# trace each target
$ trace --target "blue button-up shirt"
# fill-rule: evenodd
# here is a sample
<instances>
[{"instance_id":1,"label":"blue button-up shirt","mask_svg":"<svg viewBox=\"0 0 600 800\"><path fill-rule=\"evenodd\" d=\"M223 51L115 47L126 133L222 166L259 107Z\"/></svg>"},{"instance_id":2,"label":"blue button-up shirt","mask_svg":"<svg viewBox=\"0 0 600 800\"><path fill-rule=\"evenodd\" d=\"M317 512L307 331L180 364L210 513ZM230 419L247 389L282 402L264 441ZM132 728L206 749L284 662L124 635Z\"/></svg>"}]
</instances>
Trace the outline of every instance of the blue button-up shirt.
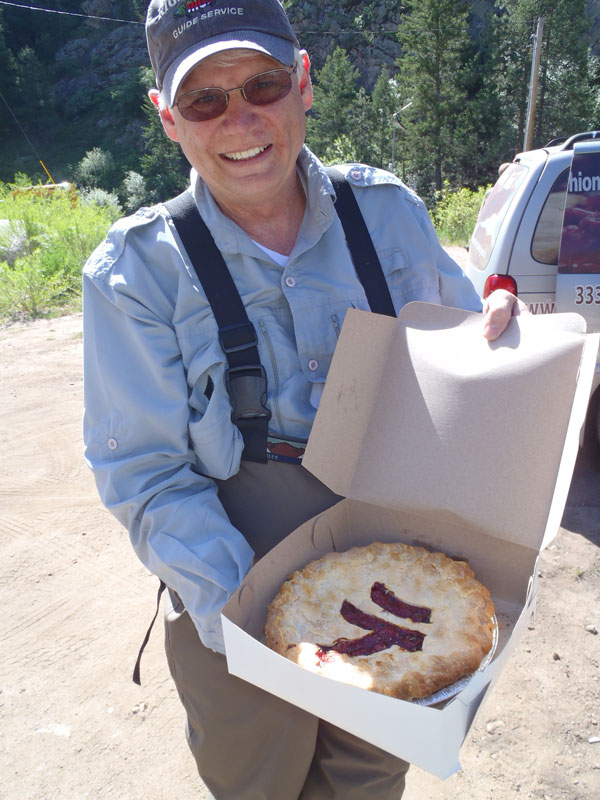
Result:
<instances>
[{"instance_id":1,"label":"blue button-up shirt","mask_svg":"<svg viewBox=\"0 0 600 800\"><path fill-rule=\"evenodd\" d=\"M205 645L223 652L219 611L252 565L253 552L241 533L231 525L218 499L214 478L226 479L238 471L243 444L241 435L230 419L231 407L225 384L226 359L219 344L214 316L164 205L157 205L117 222L89 260L84 270L85 456L94 473L102 501L128 529L132 544L142 562L179 594ZM258 336L258 351L268 379L268 407L272 410L271 429L280 435L307 438L347 308L368 309L365 293L355 273L334 206L335 193L319 161L305 148L297 164L308 202L296 243L283 268L236 224L222 214L203 181L193 170L191 188L199 209L227 263ZM381 261L397 312L408 301L419 300L480 311L480 300L470 282L440 246L423 203L393 175L360 164L341 168L351 183ZM204 392L210 381L214 388L209 399Z\"/></svg>"}]
</instances>

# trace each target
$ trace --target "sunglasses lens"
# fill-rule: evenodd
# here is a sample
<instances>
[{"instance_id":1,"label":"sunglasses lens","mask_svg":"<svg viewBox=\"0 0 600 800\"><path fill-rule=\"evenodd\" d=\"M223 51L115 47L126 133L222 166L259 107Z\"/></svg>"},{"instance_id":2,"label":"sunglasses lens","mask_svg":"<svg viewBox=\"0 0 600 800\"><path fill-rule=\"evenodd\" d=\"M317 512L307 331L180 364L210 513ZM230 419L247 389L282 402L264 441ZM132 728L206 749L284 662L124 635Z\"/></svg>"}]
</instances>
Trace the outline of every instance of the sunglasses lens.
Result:
<instances>
[{"instance_id":1,"label":"sunglasses lens","mask_svg":"<svg viewBox=\"0 0 600 800\"><path fill-rule=\"evenodd\" d=\"M265 105L276 102L284 98L290 91L292 87L292 82L291 75L287 70L280 69L263 73L255 76L246 81L243 88L246 99L251 103L255 105Z\"/></svg>"},{"instance_id":2,"label":"sunglasses lens","mask_svg":"<svg viewBox=\"0 0 600 800\"><path fill-rule=\"evenodd\" d=\"M255 105L266 105L279 101L288 95L292 87L291 73L284 69L276 69L256 75L248 79L242 87L238 87L247 101ZM180 96L176 103L180 113L186 120L196 122L209 120L220 116L225 110L227 106L227 94L235 89L224 90L219 88L207 88L185 93Z\"/></svg>"},{"instance_id":3,"label":"sunglasses lens","mask_svg":"<svg viewBox=\"0 0 600 800\"><path fill-rule=\"evenodd\" d=\"M223 90L211 88L190 92L181 96L177 102L177 106L181 115L188 121L206 121L215 118L223 113L227 105L227 99L226 94Z\"/></svg>"}]
</instances>

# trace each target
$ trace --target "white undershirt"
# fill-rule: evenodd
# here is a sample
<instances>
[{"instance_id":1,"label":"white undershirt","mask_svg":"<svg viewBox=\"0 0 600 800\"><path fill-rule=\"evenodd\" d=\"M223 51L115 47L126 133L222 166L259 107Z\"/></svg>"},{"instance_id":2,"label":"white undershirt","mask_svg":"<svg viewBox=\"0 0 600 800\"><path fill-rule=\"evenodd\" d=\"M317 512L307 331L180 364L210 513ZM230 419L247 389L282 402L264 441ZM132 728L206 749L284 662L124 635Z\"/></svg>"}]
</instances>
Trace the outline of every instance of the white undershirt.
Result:
<instances>
[{"instance_id":1,"label":"white undershirt","mask_svg":"<svg viewBox=\"0 0 600 800\"><path fill-rule=\"evenodd\" d=\"M252 241L274 260L281 267L285 268L289 260L289 256L282 254L267 247L252 239ZM307 191L306 180L302 171L297 169L297 175L301 183L305 195L306 197Z\"/></svg>"},{"instance_id":2,"label":"white undershirt","mask_svg":"<svg viewBox=\"0 0 600 800\"><path fill-rule=\"evenodd\" d=\"M252 241L274 260L279 266L284 267L286 266L290 256L282 254L267 247L252 239Z\"/></svg>"}]
</instances>

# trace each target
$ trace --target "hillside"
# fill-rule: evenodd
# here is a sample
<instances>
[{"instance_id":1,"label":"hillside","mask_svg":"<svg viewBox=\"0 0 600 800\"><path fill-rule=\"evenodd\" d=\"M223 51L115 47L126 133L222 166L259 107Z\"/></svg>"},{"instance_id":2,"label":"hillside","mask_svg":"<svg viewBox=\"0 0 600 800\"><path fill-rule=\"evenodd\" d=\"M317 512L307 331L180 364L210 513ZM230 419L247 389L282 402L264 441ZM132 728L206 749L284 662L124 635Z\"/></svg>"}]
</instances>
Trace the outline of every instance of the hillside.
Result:
<instances>
[{"instance_id":1,"label":"hillside","mask_svg":"<svg viewBox=\"0 0 600 800\"><path fill-rule=\"evenodd\" d=\"M5 113L0 116L0 135L3 157L0 167L0 180L11 180L18 171L46 179L38 160L43 160L56 180L72 179L75 166L93 146L109 150L122 171L138 170L145 145L141 132L147 123L144 95L151 81L148 64L143 23L147 0L49 0L46 6L62 13L54 14L37 12L22 0L15 0L27 7L21 9L0 3L0 69L3 76L0 101ZM371 92L384 65L393 74L395 61L403 54L396 34L405 6L395 0L326 0L316 3L311 0L289 0L284 4L303 45L310 51L315 73L337 46L342 47L359 72L361 85ZM471 0L470 34L477 42L488 14L494 9L494 0ZM590 45L596 46L599 32L600 0L588 0Z\"/></svg>"}]
</instances>

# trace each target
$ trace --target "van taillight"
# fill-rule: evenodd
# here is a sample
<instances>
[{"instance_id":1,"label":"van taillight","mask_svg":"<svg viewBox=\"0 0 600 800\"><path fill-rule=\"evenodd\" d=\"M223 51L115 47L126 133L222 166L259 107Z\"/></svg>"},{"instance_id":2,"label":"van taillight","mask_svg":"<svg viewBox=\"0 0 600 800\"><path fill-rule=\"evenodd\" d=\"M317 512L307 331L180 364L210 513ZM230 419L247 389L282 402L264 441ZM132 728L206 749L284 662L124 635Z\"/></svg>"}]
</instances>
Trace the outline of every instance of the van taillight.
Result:
<instances>
[{"instance_id":1,"label":"van taillight","mask_svg":"<svg viewBox=\"0 0 600 800\"><path fill-rule=\"evenodd\" d=\"M486 280L483 293L483 299L487 298L492 292L498 289L503 289L517 296L518 296L517 285L516 281L512 276L504 274L491 274Z\"/></svg>"}]
</instances>

